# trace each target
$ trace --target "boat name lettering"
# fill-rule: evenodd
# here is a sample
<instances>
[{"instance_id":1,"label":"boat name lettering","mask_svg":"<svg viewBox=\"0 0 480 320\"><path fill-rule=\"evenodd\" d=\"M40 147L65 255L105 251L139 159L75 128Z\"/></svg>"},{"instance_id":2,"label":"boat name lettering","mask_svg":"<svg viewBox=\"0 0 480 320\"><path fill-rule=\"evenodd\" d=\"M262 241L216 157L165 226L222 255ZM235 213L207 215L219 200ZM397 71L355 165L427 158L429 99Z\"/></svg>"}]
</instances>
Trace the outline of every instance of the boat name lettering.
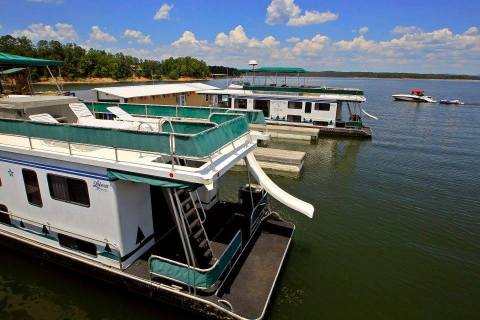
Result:
<instances>
[{"instance_id":1,"label":"boat name lettering","mask_svg":"<svg viewBox=\"0 0 480 320\"><path fill-rule=\"evenodd\" d=\"M96 190L101 191L107 191L107 190L109 187L109 185L105 183L101 183L103 182L99 180L95 180L94 182L93 180L93 186Z\"/></svg>"}]
</instances>

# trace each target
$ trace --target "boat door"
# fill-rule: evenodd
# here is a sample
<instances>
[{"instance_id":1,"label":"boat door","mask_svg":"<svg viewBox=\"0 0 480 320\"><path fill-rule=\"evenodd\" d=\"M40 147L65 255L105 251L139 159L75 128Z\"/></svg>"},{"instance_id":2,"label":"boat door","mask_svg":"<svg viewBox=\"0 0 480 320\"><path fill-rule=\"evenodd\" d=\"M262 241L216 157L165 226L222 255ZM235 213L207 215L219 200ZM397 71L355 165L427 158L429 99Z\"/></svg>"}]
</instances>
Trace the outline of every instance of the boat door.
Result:
<instances>
[{"instance_id":1,"label":"boat door","mask_svg":"<svg viewBox=\"0 0 480 320\"><path fill-rule=\"evenodd\" d=\"M156 241L160 239L167 232L174 226L174 222L171 215L170 210L163 188L158 186L150 186L150 192L152 212L152 219L153 223L154 237Z\"/></svg>"},{"instance_id":2,"label":"boat door","mask_svg":"<svg viewBox=\"0 0 480 320\"><path fill-rule=\"evenodd\" d=\"M181 106L185 106L186 104L186 99L185 95L181 94L183 95L178 95L177 98L177 105Z\"/></svg>"}]
</instances>

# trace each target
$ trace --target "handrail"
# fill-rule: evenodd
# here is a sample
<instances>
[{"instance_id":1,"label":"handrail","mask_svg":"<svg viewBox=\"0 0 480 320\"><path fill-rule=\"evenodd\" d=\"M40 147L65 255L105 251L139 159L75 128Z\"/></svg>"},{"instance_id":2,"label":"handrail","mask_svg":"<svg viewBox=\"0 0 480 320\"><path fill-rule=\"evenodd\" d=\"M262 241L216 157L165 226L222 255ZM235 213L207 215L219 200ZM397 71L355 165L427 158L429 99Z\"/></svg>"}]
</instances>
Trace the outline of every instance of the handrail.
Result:
<instances>
[{"instance_id":1,"label":"handrail","mask_svg":"<svg viewBox=\"0 0 480 320\"><path fill-rule=\"evenodd\" d=\"M241 238L241 231L239 230L232 239L229 244L225 249L219 259L210 267L206 269L202 269L195 267L190 266L191 269L201 273L208 273L208 272L213 270L220 262L225 254L233 244L238 236L239 237ZM151 255L148 260L149 267L152 259L156 259L170 263L179 266L179 267L188 268L189 266L183 263L163 257L155 255ZM239 249L241 249L241 244Z\"/></svg>"},{"instance_id":2,"label":"handrail","mask_svg":"<svg viewBox=\"0 0 480 320\"><path fill-rule=\"evenodd\" d=\"M157 132L159 133L144 131L138 131L142 134L151 135L167 136L169 140L169 148L168 152L172 158L172 153L175 153L175 141L177 137L183 137L192 138L207 134L221 127L227 127L234 122L245 121L241 116L239 116L219 124L216 124L210 128L194 134L175 132L172 121L168 119L163 119L169 122L173 132ZM62 143L97 146L122 150L130 150L145 151L155 153L162 153L162 151L158 150L153 151L147 148L141 150L137 149L133 149L123 148L119 146L113 146L98 144L92 144L73 141L67 137L62 140L52 139L50 137L53 133L34 135L28 134L30 126L22 130L26 132L25 136L13 133L15 127L0 132L2 134L19 136L31 138L62 142ZM84 128L102 130L108 130L112 131L136 133L136 131L120 129L105 128L97 127L93 128L89 126L60 124L41 124L48 128L59 127ZM208 155L202 156L201 154L197 155L192 155L187 152L184 156L188 158L194 158L199 159L208 158ZM232 141L226 141L222 146L211 146L216 148L214 151L212 147L212 154L221 149ZM2 119L5 121L23 123L31 123L27 121L8 119ZM234 139L238 139L248 133L248 128L247 131L235 136Z\"/></svg>"}]
</instances>

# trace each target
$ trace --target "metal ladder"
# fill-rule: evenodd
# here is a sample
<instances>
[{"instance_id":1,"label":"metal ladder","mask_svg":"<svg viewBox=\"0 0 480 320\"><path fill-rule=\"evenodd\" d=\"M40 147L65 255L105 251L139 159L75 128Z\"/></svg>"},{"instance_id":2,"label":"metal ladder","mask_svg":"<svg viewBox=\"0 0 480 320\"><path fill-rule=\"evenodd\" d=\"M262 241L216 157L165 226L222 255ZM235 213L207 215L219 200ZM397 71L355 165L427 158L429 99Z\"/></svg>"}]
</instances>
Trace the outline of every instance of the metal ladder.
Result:
<instances>
[{"instance_id":1,"label":"metal ladder","mask_svg":"<svg viewBox=\"0 0 480 320\"><path fill-rule=\"evenodd\" d=\"M195 260L197 266L201 268L208 268L213 264L214 260L213 252L211 248L211 245L203 225L205 218L205 214L202 210L204 216L202 220L199 211L196 206L191 193L184 189L172 188L170 191L174 199L176 208L184 221L188 238Z\"/></svg>"}]
</instances>

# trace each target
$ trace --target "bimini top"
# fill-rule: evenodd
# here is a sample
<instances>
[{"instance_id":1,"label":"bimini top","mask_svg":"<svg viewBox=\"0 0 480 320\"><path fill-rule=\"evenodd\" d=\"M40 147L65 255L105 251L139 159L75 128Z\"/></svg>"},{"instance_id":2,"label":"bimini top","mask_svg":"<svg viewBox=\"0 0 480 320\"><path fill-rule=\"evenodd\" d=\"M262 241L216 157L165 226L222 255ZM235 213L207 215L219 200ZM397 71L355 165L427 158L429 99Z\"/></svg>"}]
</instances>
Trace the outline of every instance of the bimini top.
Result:
<instances>
[{"instance_id":1,"label":"bimini top","mask_svg":"<svg viewBox=\"0 0 480 320\"><path fill-rule=\"evenodd\" d=\"M64 64L63 61L59 61L43 59L28 57L0 52L0 66L19 66L23 67L44 66L61 66Z\"/></svg>"},{"instance_id":2,"label":"bimini top","mask_svg":"<svg viewBox=\"0 0 480 320\"><path fill-rule=\"evenodd\" d=\"M179 83L169 84L147 85L121 86L95 88L91 90L123 98L128 98L150 96L170 94L180 93L185 92L193 92L201 90L218 89L217 87L212 86L198 82L193 83Z\"/></svg>"},{"instance_id":3,"label":"bimini top","mask_svg":"<svg viewBox=\"0 0 480 320\"><path fill-rule=\"evenodd\" d=\"M273 66L275 67L260 67L255 69L255 72L274 73L304 73L308 72L303 68L299 67L277 67ZM241 72L251 72L254 70L248 69L240 69Z\"/></svg>"}]
</instances>

